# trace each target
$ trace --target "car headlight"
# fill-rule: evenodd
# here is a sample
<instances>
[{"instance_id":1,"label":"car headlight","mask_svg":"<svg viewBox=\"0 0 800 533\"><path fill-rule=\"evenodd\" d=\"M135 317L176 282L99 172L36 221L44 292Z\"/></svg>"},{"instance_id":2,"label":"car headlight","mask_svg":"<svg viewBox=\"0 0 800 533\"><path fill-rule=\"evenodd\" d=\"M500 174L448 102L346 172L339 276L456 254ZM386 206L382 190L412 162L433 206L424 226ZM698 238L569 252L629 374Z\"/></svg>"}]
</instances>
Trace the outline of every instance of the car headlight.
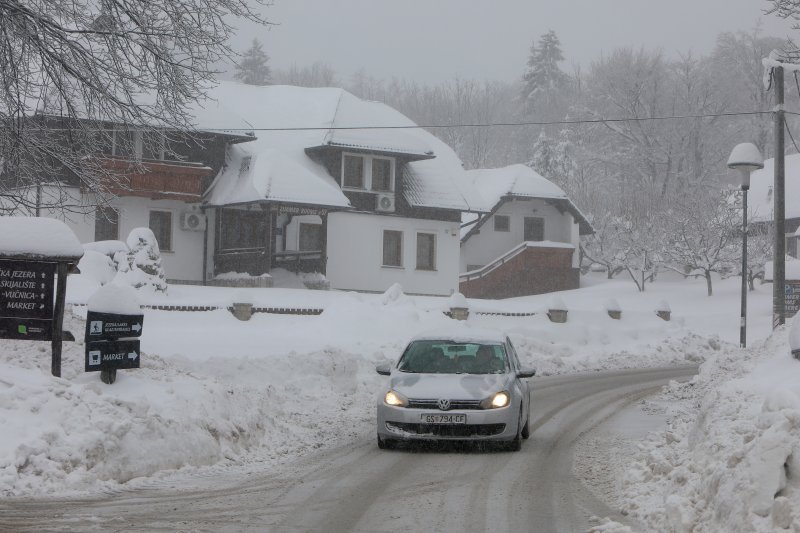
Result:
<instances>
[{"instance_id":1,"label":"car headlight","mask_svg":"<svg viewBox=\"0 0 800 533\"><path fill-rule=\"evenodd\" d=\"M389 390L384 397L384 401L387 405L397 407L405 407L408 405L408 401L406 397L399 393L393 390Z\"/></svg>"},{"instance_id":2,"label":"car headlight","mask_svg":"<svg viewBox=\"0 0 800 533\"><path fill-rule=\"evenodd\" d=\"M484 409L489 409L502 408L508 406L510 402L510 394L506 391L501 391L485 399L481 403L481 407Z\"/></svg>"}]
</instances>

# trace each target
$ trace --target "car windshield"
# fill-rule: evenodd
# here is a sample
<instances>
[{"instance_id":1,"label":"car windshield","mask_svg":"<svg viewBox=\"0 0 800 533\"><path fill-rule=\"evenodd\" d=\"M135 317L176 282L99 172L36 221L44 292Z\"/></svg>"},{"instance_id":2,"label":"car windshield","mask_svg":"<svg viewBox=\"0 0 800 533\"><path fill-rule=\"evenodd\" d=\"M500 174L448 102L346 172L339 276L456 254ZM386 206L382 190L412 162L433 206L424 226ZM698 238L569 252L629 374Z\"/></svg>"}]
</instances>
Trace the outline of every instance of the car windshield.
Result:
<instances>
[{"instance_id":1,"label":"car windshield","mask_svg":"<svg viewBox=\"0 0 800 533\"><path fill-rule=\"evenodd\" d=\"M409 373L456 374L494 374L506 372L507 364L507 359L504 347L500 344L462 343L457 343L450 341L427 340L413 341L405 351L398 364L398 370Z\"/></svg>"}]
</instances>

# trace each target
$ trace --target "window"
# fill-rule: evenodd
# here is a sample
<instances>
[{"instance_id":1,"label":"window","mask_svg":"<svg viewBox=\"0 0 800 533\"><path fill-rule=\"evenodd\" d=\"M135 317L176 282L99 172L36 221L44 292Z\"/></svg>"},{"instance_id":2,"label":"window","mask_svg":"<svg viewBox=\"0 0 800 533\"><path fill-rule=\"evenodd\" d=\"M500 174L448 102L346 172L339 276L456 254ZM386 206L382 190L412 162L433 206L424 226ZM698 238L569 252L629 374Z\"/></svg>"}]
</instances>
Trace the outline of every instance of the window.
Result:
<instances>
[{"instance_id":1,"label":"window","mask_svg":"<svg viewBox=\"0 0 800 533\"><path fill-rule=\"evenodd\" d=\"M435 270L435 235L430 233L417 233L417 255L416 266L417 270Z\"/></svg>"},{"instance_id":2,"label":"window","mask_svg":"<svg viewBox=\"0 0 800 533\"><path fill-rule=\"evenodd\" d=\"M141 146L142 159L149 160L164 160L164 137L162 133L158 131L147 131L142 133L142 148Z\"/></svg>"},{"instance_id":3,"label":"window","mask_svg":"<svg viewBox=\"0 0 800 533\"><path fill-rule=\"evenodd\" d=\"M266 236L266 222L264 214L260 212L252 212L236 209L220 209L220 248L226 250L264 248Z\"/></svg>"},{"instance_id":4,"label":"window","mask_svg":"<svg viewBox=\"0 0 800 533\"><path fill-rule=\"evenodd\" d=\"M150 211L149 216L149 228L153 231L161 251L172 251L171 239L172 233L172 213L168 211Z\"/></svg>"},{"instance_id":5,"label":"window","mask_svg":"<svg viewBox=\"0 0 800 533\"><path fill-rule=\"evenodd\" d=\"M362 157L349 155L343 155L343 168L342 185L343 187L364 189L364 161Z\"/></svg>"},{"instance_id":6,"label":"window","mask_svg":"<svg viewBox=\"0 0 800 533\"><path fill-rule=\"evenodd\" d=\"M395 160L391 158L353 154L343 154L342 165L342 188L359 189L380 192L391 192L395 190L394 178L395 170Z\"/></svg>"},{"instance_id":7,"label":"window","mask_svg":"<svg viewBox=\"0 0 800 533\"><path fill-rule=\"evenodd\" d=\"M114 156L130 159L133 158L136 151L135 140L135 136L133 130L114 130Z\"/></svg>"},{"instance_id":8,"label":"window","mask_svg":"<svg viewBox=\"0 0 800 533\"><path fill-rule=\"evenodd\" d=\"M524 241L544 241L544 219L540 217L524 217Z\"/></svg>"},{"instance_id":9,"label":"window","mask_svg":"<svg viewBox=\"0 0 800 533\"><path fill-rule=\"evenodd\" d=\"M383 266L398 267L402 267L402 231L384 230L383 235Z\"/></svg>"},{"instance_id":10,"label":"window","mask_svg":"<svg viewBox=\"0 0 800 533\"><path fill-rule=\"evenodd\" d=\"M95 234L94 241L113 240L119 239L118 226L118 212L114 209L110 207L98 207L95 212Z\"/></svg>"},{"instance_id":11,"label":"window","mask_svg":"<svg viewBox=\"0 0 800 533\"><path fill-rule=\"evenodd\" d=\"M299 251L318 251L322 249L322 233L320 224L304 223L299 223Z\"/></svg>"},{"instance_id":12,"label":"window","mask_svg":"<svg viewBox=\"0 0 800 533\"><path fill-rule=\"evenodd\" d=\"M391 180L392 161L390 159L378 158L373 158L372 161L371 189L377 191L393 191Z\"/></svg>"},{"instance_id":13,"label":"window","mask_svg":"<svg viewBox=\"0 0 800 533\"><path fill-rule=\"evenodd\" d=\"M510 217L506 215L494 215L494 230L500 232L510 232Z\"/></svg>"},{"instance_id":14,"label":"window","mask_svg":"<svg viewBox=\"0 0 800 533\"><path fill-rule=\"evenodd\" d=\"M798 256L798 238L792 233L788 233L790 234L786 234L785 249L786 255L797 258Z\"/></svg>"}]
</instances>

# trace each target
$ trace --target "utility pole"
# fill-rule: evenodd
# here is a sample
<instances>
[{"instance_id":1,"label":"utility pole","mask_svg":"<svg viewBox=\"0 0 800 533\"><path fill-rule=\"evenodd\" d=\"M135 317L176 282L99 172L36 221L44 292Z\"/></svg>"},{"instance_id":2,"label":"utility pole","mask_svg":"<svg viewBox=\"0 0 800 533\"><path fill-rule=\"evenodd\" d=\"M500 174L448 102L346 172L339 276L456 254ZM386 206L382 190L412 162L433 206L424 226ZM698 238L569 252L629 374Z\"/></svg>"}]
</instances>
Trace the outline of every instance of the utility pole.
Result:
<instances>
[{"instance_id":1,"label":"utility pole","mask_svg":"<svg viewBox=\"0 0 800 533\"><path fill-rule=\"evenodd\" d=\"M774 165L774 216L775 238L773 270L773 329L785 324L785 178L784 97L784 70L782 66L773 67L773 81L775 92L774 133L775 142Z\"/></svg>"}]
</instances>

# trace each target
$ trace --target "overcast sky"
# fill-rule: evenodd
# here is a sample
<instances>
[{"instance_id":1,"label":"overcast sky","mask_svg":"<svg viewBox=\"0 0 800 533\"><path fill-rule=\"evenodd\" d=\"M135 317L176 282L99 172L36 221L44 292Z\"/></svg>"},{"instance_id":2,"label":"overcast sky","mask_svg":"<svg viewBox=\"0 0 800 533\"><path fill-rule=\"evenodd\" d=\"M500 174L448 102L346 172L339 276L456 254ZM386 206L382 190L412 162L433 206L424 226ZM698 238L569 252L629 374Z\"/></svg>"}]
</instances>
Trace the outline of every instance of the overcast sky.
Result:
<instances>
[{"instance_id":1,"label":"overcast sky","mask_svg":"<svg viewBox=\"0 0 800 533\"><path fill-rule=\"evenodd\" d=\"M764 34L785 37L792 33L787 22L762 14L769 2L761 0L274 0L274 5L264 10L266 17L280 25L268 31L251 25L243 26L233 44L236 50L245 50L254 36L262 40L274 68L285 68L294 63L302 67L317 61L329 63L343 80L363 66L373 77L389 79L393 76L425 82L435 82L454 77L502 80L512 80L522 75L531 42L551 28L559 35L567 61L563 66L568 71L575 62L585 67L603 52L622 46L660 48L671 56L691 50L698 55L711 51L717 34L724 31L751 30L760 22Z\"/></svg>"}]
</instances>

